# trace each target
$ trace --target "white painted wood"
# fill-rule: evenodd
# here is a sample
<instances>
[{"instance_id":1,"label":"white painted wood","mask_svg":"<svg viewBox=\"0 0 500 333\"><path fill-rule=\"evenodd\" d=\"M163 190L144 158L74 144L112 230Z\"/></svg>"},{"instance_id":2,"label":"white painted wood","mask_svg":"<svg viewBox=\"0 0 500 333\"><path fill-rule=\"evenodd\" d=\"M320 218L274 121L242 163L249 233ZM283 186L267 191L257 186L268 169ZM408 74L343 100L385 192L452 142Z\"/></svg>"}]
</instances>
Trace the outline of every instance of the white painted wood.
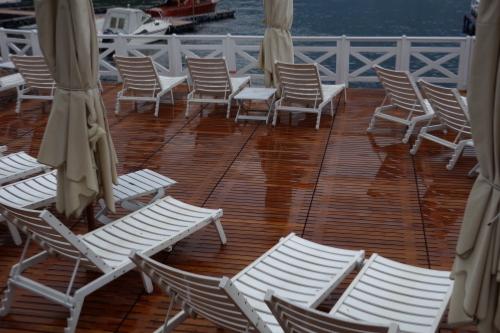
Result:
<instances>
[{"instance_id":1,"label":"white painted wood","mask_svg":"<svg viewBox=\"0 0 500 333\"><path fill-rule=\"evenodd\" d=\"M404 144L408 142L416 126L421 122L428 121L432 119L434 115L431 109L427 107L427 103L422 96L413 78L409 72L392 70L381 67L377 65L374 69L378 76L386 92L386 96L381 106L375 109L367 131L369 132L373 131L377 119L381 119L398 123L406 126L407 130L402 140Z\"/></svg>"},{"instance_id":2,"label":"white painted wood","mask_svg":"<svg viewBox=\"0 0 500 333\"><path fill-rule=\"evenodd\" d=\"M226 119L230 117L231 103L235 96L245 87L250 85L250 77L230 77L229 70L225 58L215 58L216 52L204 58L198 58L195 54L191 53L186 59L190 81L192 85L192 89L188 95L185 116L189 117L190 105L194 103L208 104L223 104L227 105ZM186 54L190 53L186 51Z\"/></svg>"},{"instance_id":3,"label":"white painted wood","mask_svg":"<svg viewBox=\"0 0 500 333\"><path fill-rule=\"evenodd\" d=\"M158 118L159 110L159 104L162 98L165 94L170 93L172 105L174 104L173 89L186 81L187 77L183 76L174 77L160 76L157 71L151 57L139 56L130 57L115 55L114 60L120 76L123 81L123 89L117 93L115 113L119 114L121 101L134 101L134 103L138 101L155 102L155 108L154 115Z\"/></svg>"},{"instance_id":4,"label":"white painted wood","mask_svg":"<svg viewBox=\"0 0 500 333\"><path fill-rule=\"evenodd\" d=\"M10 58L21 75L24 81L23 85L18 85L17 93L18 91L16 110L18 114L21 110L21 104L24 99L32 99L46 101L51 101L54 95L56 84L43 57L39 56L14 55Z\"/></svg>"},{"instance_id":5,"label":"white painted wood","mask_svg":"<svg viewBox=\"0 0 500 333\"><path fill-rule=\"evenodd\" d=\"M239 332L282 332L278 322L264 302L264 297L267 290L272 289L286 294L287 299L314 308L357 266L363 261L364 252L338 249L314 243L290 234L231 279L225 277L216 278L189 273L159 263L140 254L133 254L131 258L140 270L148 276L176 301L182 302L186 314L203 316L217 326ZM171 332L180 321L167 318L166 332ZM156 331L162 332L163 327Z\"/></svg>"},{"instance_id":6,"label":"white painted wood","mask_svg":"<svg viewBox=\"0 0 500 333\"><path fill-rule=\"evenodd\" d=\"M133 269L135 265L128 257L131 252L137 252L146 257L153 255L164 249L170 248L179 241L210 224L220 221L222 210L214 210L192 206L169 197L165 197L137 211L82 236L77 236L48 211L39 211L12 207L0 201L0 212L8 221L27 234L29 240L35 241L44 251L32 257L25 259L26 250L24 251L19 263L13 266L0 305L0 317L8 314L15 288L22 288L67 307L71 311L65 333L75 332L81 308L86 296ZM49 254L74 262L76 273L79 266L96 270L102 275L71 292L64 294L57 290L22 275L24 270L45 259ZM151 281L144 274L143 279L146 290L152 292ZM152 219L147 214L150 210L162 216ZM145 224L154 227L154 231L143 227ZM72 290L73 278L66 289ZM27 241L25 249L30 245Z\"/></svg>"},{"instance_id":7,"label":"white painted wood","mask_svg":"<svg viewBox=\"0 0 500 333\"><path fill-rule=\"evenodd\" d=\"M36 159L25 153L23 151L15 153L0 157L0 185L11 182L42 172L47 171L50 169L48 166L38 163Z\"/></svg>"},{"instance_id":8,"label":"white painted wood","mask_svg":"<svg viewBox=\"0 0 500 333\"><path fill-rule=\"evenodd\" d=\"M432 108L435 115L434 120L438 120L438 124L430 122L421 129L413 147L410 152L416 154L423 140L426 139L447 147L453 150L453 154L449 162L446 166L448 170L452 170L460 157L465 147L474 147L468 110L467 100L461 96L457 89L452 89L438 86L427 82L423 80L419 80L420 85L429 103L429 108ZM445 137L437 135L438 130L440 132L449 132L456 133L452 142Z\"/></svg>"},{"instance_id":9,"label":"white painted wood","mask_svg":"<svg viewBox=\"0 0 500 333\"><path fill-rule=\"evenodd\" d=\"M285 333L358 333L362 332L367 333L398 333L399 329L397 324L393 323L387 325L367 323L345 319L339 319L322 312L291 302L272 290L268 290L265 296L265 302Z\"/></svg>"},{"instance_id":10,"label":"white painted wood","mask_svg":"<svg viewBox=\"0 0 500 333\"><path fill-rule=\"evenodd\" d=\"M353 281L340 298L330 312L335 318L382 324L387 324L394 322L398 323L401 332L410 333L431 333L437 330L451 296L453 282L450 278L450 272L425 269L396 262L382 257L374 253Z\"/></svg>"},{"instance_id":11,"label":"white painted wood","mask_svg":"<svg viewBox=\"0 0 500 333\"><path fill-rule=\"evenodd\" d=\"M326 105L330 104L330 112L332 116L334 115L333 102L334 98L344 92L344 100L346 100L346 87L344 84L332 85L325 85L321 83L318 67L316 64L291 64L275 62L276 75L280 88L279 92L280 98L275 104L273 122L273 126L276 126L278 111L315 113L317 116L316 129L319 129L321 113L323 109Z\"/></svg>"}]
</instances>

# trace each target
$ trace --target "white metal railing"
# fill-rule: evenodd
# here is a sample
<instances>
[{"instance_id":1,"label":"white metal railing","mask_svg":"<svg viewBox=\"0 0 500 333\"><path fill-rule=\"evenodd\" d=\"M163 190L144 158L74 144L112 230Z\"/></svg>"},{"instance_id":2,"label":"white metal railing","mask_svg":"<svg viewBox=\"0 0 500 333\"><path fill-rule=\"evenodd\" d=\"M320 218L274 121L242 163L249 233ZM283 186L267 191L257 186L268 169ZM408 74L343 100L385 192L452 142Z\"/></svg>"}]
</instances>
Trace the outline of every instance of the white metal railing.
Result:
<instances>
[{"instance_id":1,"label":"white metal railing","mask_svg":"<svg viewBox=\"0 0 500 333\"><path fill-rule=\"evenodd\" d=\"M295 57L296 62L317 63L323 80L341 83L359 83L368 84L378 81L372 68L376 64L400 70L408 70L417 78L423 78L431 82L455 85L461 89L466 88L474 37L351 37L342 36L328 37L309 37L299 36L293 38ZM153 58L161 74L179 75L186 73L185 56L204 57L226 57L230 71L240 75L251 75L254 80L260 80L264 76L258 66L258 52L263 36L235 36L229 35L169 35L147 36L112 35L100 36L100 48L101 76L119 79L118 74L112 59L112 54L125 55L147 55ZM0 28L0 62L8 61L10 54L40 54L36 30L12 30Z\"/></svg>"}]
</instances>

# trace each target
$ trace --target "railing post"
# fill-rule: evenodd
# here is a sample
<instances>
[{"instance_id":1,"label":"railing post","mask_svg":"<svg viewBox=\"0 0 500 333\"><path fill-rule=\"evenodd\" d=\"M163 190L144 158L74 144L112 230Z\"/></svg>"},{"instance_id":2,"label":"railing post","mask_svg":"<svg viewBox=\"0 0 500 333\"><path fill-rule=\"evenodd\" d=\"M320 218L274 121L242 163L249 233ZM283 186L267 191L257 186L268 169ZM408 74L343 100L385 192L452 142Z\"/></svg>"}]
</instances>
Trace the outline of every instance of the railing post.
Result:
<instances>
[{"instance_id":1,"label":"railing post","mask_svg":"<svg viewBox=\"0 0 500 333\"><path fill-rule=\"evenodd\" d=\"M6 62L9 61L9 50L7 34L4 27L0 27L0 56L2 60L2 62Z\"/></svg>"},{"instance_id":2,"label":"railing post","mask_svg":"<svg viewBox=\"0 0 500 333\"><path fill-rule=\"evenodd\" d=\"M32 55L37 56L42 54L39 43L38 35L37 30L31 30L30 35L30 43L32 51Z\"/></svg>"},{"instance_id":3,"label":"railing post","mask_svg":"<svg viewBox=\"0 0 500 333\"><path fill-rule=\"evenodd\" d=\"M464 42L461 42L461 48L459 58L458 78L457 87L459 89L467 89L468 78L470 73L470 67L472 55L473 42L473 38L470 36L466 36Z\"/></svg>"},{"instance_id":4,"label":"railing post","mask_svg":"<svg viewBox=\"0 0 500 333\"><path fill-rule=\"evenodd\" d=\"M406 35L403 35L400 40L399 45L399 56L396 63L396 70L399 70L410 71L410 59L411 45L411 41L409 40L408 39Z\"/></svg>"},{"instance_id":5,"label":"railing post","mask_svg":"<svg viewBox=\"0 0 500 333\"><path fill-rule=\"evenodd\" d=\"M337 43L338 52L337 53L337 58L336 71L337 69L336 78L336 84L345 84L347 87L349 83L349 78L350 62L349 64L350 56L350 42L344 34L341 38Z\"/></svg>"},{"instance_id":6,"label":"railing post","mask_svg":"<svg viewBox=\"0 0 500 333\"><path fill-rule=\"evenodd\" d=\"M233 39L232 38L231 34L228 33L224 39L223 42L223 53L227 63L229 71L233 73L237 72L236 62L235 43Z\"/></svg>"},{"instance_id":7,"label":"railing post","mask_svg":"<svg viewBox=\"0 0 500 333\"><path fill-rule=\"evenodd\" d=\"M128 56L128 50L127 39L121 34L119 34L115 36L115 54L119 56Z\"/></svg>"},{"instance_id":8,"label":"railing post","mask_svg":"<svg viewBox=\"0 0 500 333\"><path fill-rule=\"evenodd\" d=\"M181 44L176 34L172 34L168 39L168 49L169 65L170 75L176 76L182 74L182 59Z\"/></svg>"}]
</instances>

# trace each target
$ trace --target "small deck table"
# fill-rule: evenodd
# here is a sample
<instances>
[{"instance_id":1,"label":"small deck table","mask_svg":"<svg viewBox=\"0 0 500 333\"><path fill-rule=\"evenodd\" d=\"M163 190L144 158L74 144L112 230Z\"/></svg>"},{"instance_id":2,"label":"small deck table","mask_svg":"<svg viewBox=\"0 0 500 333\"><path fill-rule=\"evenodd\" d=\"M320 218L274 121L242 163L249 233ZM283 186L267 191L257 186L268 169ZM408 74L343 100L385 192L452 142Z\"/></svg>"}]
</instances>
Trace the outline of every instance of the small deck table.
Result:
<instances>
[{"instance_id":1,"label":"small deck table","mask_svg":"<svg viewBox=\"0 0 500 333\"><path fill-rule=\"evenodd\" d=\"M235 121L236 123L239 120L265 120L268 124L269 117L273 108L276 94L276 88L264 88L246 87L233 98L238 102L239 106ZM268 106L268 110L255 110L245 109L244 104L245 101L264 101ZM266 112L266 115L249 115L248 112ZM246 115L241 114L242 111L246 111Z\"/></svg>"}]
</instances>

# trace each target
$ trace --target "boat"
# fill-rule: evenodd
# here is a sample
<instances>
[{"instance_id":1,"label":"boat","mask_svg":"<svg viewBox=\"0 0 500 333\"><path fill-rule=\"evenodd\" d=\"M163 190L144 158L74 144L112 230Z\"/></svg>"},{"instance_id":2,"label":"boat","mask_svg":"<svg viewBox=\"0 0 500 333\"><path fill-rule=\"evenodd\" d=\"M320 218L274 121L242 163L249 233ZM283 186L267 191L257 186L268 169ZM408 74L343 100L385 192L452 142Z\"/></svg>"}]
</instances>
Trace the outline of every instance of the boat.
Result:
<instances>
[{"instance_id":1,"label":"boat","mask_svg":"<svg viewBox=\"0 0 500 333\"><path fill-rule=\"evenodd\" d=\"M215 12L217 4L219 0L169 0L171 1L166 1L162 4L146 11L154 17L162 16L163 17L183 17L206 14Z\"/></svg>"},{"instance_id":2,"label":"boat","mask_svg":"<svg viewBox=\"0 0 500 333\"><path fill-rule=\"evenodd\" d=\"M105 17L96 19L96 24L98 32L102 34L115 34L138 35L164 35L171 27L171 22L163 17L153 17L149 14L139 9L129 8L121 8L117 7L108 9L105 15Z\"/></svg>"},{"instance_id":3,"label":"boat","mask_svg":"<svg viewBox=\"0 0 500 333\"><path fill-rule=\"evenodd\" d=\"M464 15L463 24L463 33L473 36L474 34L475 36L476 22L480 0L472 0L471 3L469 12Z\"/></svg>"}]
</instances>

